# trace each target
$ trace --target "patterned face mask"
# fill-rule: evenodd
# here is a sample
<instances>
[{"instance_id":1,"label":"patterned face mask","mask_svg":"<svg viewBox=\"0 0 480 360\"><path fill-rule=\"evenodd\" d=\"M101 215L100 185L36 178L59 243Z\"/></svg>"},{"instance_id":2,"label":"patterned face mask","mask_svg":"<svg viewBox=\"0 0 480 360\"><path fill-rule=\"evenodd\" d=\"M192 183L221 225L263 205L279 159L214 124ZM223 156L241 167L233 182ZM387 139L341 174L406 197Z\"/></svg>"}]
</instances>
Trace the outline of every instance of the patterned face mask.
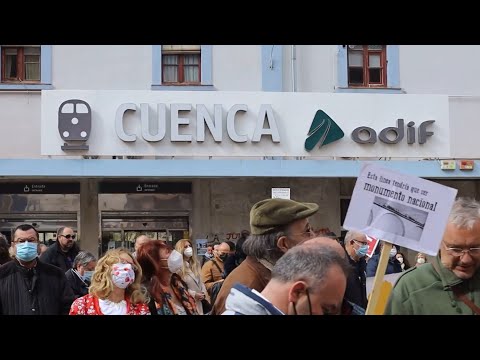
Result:
<instances>
[{"instance_id":1,"label":"patterned face mask","mask_svg":"<svg viewBox=\"0 0 480 360\"><path fill-rule=\"evenodd\" d=\"M133 268L131 264L117 263L112 266L112 280L116 287L123 289L127 288L130 284L134 282L135 278L135 274Z\"/></svg>"}]
</instances>

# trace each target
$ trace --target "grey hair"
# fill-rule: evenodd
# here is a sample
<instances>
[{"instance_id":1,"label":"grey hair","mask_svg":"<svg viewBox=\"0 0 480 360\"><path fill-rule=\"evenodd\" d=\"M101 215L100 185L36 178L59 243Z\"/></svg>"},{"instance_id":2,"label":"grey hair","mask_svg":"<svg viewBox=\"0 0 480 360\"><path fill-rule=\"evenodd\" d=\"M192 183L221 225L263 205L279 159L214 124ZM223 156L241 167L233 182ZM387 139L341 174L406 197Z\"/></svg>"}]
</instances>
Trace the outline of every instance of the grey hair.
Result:
<instances>
[{"instance_id":1,"label":"grey hair","mask_svg":"<svg viewBox=\"0 0 480 360\"><path fill-rule=\"evenodd\" d=\"M333 266L337 265L347 278L351 268L346 259L341 256L336 250L329 246L319 245L314 246L297 246L287 251L278 261L275 265L272 271L272 278L284 283L300 281L307 281L311 287L318 288L324 281L328 271Z\"/></svg>"},{"instance_id":2,"label":"grey hair","mask_svg":"<svg viewBox=\"0 0 480 360\"><path fill-rule=\"evenodd\" d=\"M362 235L360 236L365 237L365 234L362 233L357 231L351 230L352 231L348 231L345 237L344 242L345 246L350 240L352 240L358 235Z\"/></svg>"},{"instance_id":3,"label":"grey hair","mask_svg":"<svg viewBox=\"0 0 480 360\"><path fill-rule=\"evenodd\" d=\"M86 251L80 251L75 258L73 264L73 268L76 269L79 265L86 266L91 262L97 260L95 256L91 253Z\"/></svg>"},{"instance_id":4,"label":"grey hair","mask_svg":"<svg viewBox=\"0 0 480 360\"><path fill-rule=\"evenodd\" d=\"M455 225L460 228L464 228L468 230L471 230L476 222L480 220L480 203L472 198L460 197L455 200L449 218L449 222Z\"/></svg>"},{"instance_id":5,"label":"grey hair","mask_svg":"<svg viewBox=\"0 0 480 360\"><path fill-rule=\"evenodd\" d=\"M266 234L258 235L251 234L245 241L242 246L243 252L248 256L256 257L258 259L264 259L274 264L284 253L278 248L277 244L279 237L286 236L286 232L282 229L281 231L277 231L271 232Z\"/></svg>"}]
</instances>

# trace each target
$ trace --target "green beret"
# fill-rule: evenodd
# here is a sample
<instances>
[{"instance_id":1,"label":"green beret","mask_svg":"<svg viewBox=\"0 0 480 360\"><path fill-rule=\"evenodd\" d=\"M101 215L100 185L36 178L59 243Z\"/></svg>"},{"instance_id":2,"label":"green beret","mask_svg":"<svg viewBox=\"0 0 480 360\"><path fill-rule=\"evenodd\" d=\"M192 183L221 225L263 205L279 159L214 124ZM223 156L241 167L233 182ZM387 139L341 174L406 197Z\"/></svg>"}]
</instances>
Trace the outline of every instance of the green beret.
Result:
<instances>
[{"instance_id":1,"label":"green beret","mask_svg":"<svg viewBox=\"0 0 480 360\"><path fill-rule=\"evenodd\" d=\"M267 233L279 227L285 226L297 220L306 218L317 212L320 207L314 203L309 203L297 202L292 200L275 198L276 199L265 199L255 204L250 211L250 225L252 234L259 235Z\"/></svg>"}]
</instances>

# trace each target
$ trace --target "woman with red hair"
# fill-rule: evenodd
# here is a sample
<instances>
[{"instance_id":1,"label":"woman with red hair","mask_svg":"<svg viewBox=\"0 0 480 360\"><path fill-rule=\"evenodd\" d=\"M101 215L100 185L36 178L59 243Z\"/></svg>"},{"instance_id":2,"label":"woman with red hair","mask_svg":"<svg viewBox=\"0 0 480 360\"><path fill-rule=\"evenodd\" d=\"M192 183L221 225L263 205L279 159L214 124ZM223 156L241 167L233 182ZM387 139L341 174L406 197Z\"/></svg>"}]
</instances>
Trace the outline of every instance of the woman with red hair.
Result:
<instances>
[{"instance_id":1,"label":"woman with red hair","mask_svg":"<svg viewBox=\"0 0 480 360\"><path fill-rule=\"evenodd\" d=\"M189 293L187 285L177 273L183 266L183 256L177 251L172 249L169 245L157 240L150 240L140 246L137 252L137 260L141 267L144 275L144 284L149 292L151 300L149 306L152 314L165 315L198 315L195 300Z\"/></svg>"}]
</instances>

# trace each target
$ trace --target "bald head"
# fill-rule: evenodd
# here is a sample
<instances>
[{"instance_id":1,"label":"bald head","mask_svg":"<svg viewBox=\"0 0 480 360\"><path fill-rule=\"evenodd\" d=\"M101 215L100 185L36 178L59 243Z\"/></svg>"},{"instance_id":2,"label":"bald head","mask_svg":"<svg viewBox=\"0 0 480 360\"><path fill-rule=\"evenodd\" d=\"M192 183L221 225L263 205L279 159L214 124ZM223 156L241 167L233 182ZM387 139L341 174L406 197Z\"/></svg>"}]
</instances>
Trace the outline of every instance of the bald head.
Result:
<instances>
[{"instance_id":1,"label":"bald head","mask_svg":"<svg viewBox=\"0 0 480 360\"><path fill-rule=\"evenodd\" d=\"M136 238L135 245L135 251L138 251L139 247L144 243L150 240L151 240L148 236L144 235L140 235L140 236Z\"/></svg>"},{"instance_id":2,"label":"bald head","mask_svg":"<svg viewBox=\"0 0 480 360\"><path fill-rule=\"evenodd\" d=\"M325 246L329 247L334 250L341 256L345 259L346 255L345 252L342 246L335 240L331 238L325 237L316 237L311 239L310 239L302 243L300 246Z\"/></svg>"}]
</instances>

